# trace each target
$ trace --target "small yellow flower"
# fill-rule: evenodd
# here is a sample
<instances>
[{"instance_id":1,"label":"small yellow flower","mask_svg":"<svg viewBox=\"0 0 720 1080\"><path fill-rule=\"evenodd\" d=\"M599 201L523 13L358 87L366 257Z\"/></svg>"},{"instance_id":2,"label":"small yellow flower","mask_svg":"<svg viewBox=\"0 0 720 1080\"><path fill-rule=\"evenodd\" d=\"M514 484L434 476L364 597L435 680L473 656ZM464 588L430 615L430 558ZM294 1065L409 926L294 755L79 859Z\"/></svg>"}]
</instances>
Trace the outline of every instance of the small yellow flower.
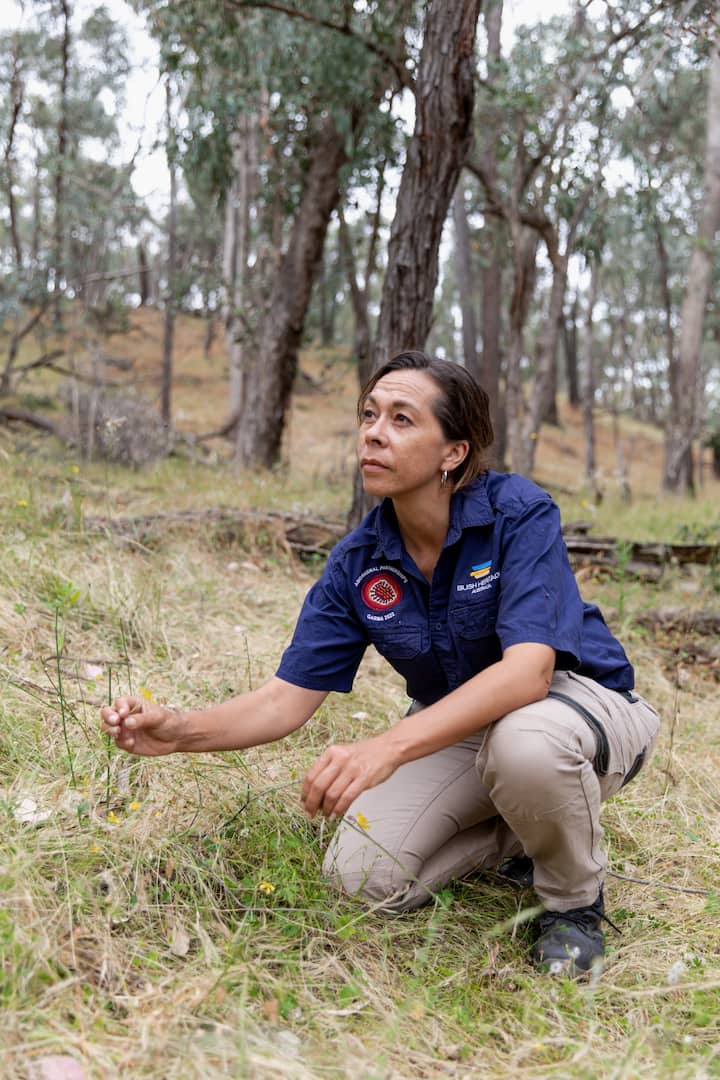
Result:
<instances>
[{"instance_id":1,"label":"small yellow flower","mask_svg":"<svg viewBox=\"0 0 720 1080\"><path fill-rule=\"evenodd\" d=\"M107 819L109 822L114 824L119 822L119 818L112 809L107 815Z\"/></svg>"},{"instance_id":2,"label":"small yellow flower","mask_svg":"<svg viewBox=\"0 0 720 1080\"><path fill-rule=\"evenodd\" d=\"M94 853L99 853L101 849L97 843L93 843L91 846L91 852Z\"/></svg>"},{"instance_id":3,"label":"small yellow flower","mask_svg":"<svg viewBox=\"0 0 720 1080\"><path fill-rule=\"evenodd\" d=\"M24 499L20 499L16 501L16 506L22 508L24 508L28 506L28 501Z\"/></svg>"},{"instance_id":4,"label":"small yellow flower","mask_svg":"<svg viewBox=\"0 0 720 1080\"><path fill-rule=\"evenodd\" d=\"M135 811L139 808L140 804L138 801L134 800L129 804L129 808L131 811Z\"/></svg>"},{"instance_id":5,"label":"small yellow flower","mask_svg":"<svg viewBox=\"0 0 720 1080\"><path fill-rule=\"evenodd\" d=\"M151 703L155 701L155 699L152 690L144 686L140 686L139 691L140 694L143 699Z\"/></svg>"},{"instance_id":6,"label":"small yellow flower","mask_svg":"<svg viewBox=\"0 0 720 1080\"><path fill-rule=\"evenodd\" d=\"M370 829L370 824L367 818L361 811L356 814L356 822L360 828L366 831Z\"/></svg>"},{"instance_id":7,"label":"small yellow flower","mask_svg":"<svg viewBox=\"0 0 720 1080\"><path fill-rule=\"evenodd\" d=\"M275 886L270 881L264 880L260 882L258 887L261 892L268 894L272 894L275 890Z\"/></svg>"},{"instance_id":8,"label":"small yellow flower","mask_svg":"<svg viewBox=\"0 0 720 1080\"><path fill-rule=\"evenodd\" d=\"M72 473L73 473L77 475L80 471L80 467L77 465L73 465L71 469Z\"/></svg>"}]
</instances>

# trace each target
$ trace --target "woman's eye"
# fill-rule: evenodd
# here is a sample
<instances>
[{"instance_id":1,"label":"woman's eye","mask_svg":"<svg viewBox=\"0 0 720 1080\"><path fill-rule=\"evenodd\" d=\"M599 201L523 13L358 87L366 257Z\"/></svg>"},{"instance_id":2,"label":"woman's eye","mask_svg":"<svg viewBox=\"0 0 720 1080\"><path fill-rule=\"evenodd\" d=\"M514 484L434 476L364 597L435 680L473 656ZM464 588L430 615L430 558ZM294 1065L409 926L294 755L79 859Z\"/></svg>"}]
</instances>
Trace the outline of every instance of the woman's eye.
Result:
<instances>
[{"instance_id":1,"label":"woman's eye","mask_svg":"<svg viewBox=\"0 0 720 1080\"><path fill-rule=\"evenodd\" d=\"M366 421L374 419L374 413L370 408L365 408L362 412L362 419Z\"/></svg>"},{"instance_id":2,"label":"woman's eye","mask_svg":"<svg viewBox=\"0 0 720 1080\"><path fill-rule=\"evenodd\" d=\"M410 418L403 414L396 414L396 421L402 424L410 424L411 422Z\"/></svg>"}]
</instances>

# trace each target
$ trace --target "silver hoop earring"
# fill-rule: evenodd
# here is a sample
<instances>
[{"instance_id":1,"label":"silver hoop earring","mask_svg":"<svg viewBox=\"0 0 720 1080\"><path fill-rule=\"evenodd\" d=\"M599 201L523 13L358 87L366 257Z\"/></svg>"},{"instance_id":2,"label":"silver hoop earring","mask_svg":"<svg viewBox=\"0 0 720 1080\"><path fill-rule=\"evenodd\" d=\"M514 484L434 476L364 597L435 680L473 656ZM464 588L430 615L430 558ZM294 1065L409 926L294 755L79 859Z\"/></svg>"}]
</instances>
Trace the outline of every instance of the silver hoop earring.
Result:
<instances>
[{"instance_id":1,"label":"silver hoop earring","mask_svg":"<svg viewBox=\"0 0 720 1080\"><path fill-rule=\"evenodd\" d=\"M446 487L448 480L448 470L442 470L440 480L441 487Z\"/></svg>"}]
</instances>

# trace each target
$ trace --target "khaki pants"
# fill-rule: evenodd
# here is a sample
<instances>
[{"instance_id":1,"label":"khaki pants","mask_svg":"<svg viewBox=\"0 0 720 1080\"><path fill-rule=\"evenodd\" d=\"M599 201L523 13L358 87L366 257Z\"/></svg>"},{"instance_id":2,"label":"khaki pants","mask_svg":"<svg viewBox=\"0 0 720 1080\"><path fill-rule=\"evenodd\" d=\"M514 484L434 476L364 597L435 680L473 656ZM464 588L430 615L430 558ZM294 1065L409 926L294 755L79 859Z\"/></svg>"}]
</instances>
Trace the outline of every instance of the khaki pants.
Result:
<instances>
[{"instance_id":1,"label":"khaki pants","mask_svg":"<svg viewBox=\"0 0 720 1080\"><path fill-rule=\"evenodd\" d=\"M592 714L590 719L566 701L551 696L513 712L464 741L400 767L386 782L363 793L351 806L332 839L324 863L325 873L337 887L377 903L387 913L411 910L430 900L431 892L470 872L494 867L510 856L524 852L534 860L534 887L540 899L549 910L564 911L594 903L605 876L606 859L601 847L602 829L599 822L600 802L612 796L649 756L656 742L659 720L656 711L639 696L632 700L589 679L569 672L555 672L551 689Z\"/></svg>"}]
</instances>

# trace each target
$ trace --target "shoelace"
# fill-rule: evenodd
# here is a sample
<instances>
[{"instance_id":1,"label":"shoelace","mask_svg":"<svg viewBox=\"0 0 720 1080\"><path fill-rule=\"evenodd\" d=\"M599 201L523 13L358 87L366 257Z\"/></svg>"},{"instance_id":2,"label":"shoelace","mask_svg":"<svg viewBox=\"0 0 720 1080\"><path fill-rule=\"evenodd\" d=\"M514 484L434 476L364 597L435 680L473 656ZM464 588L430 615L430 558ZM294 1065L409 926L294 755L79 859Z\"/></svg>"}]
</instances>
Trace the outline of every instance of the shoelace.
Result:
<instances>
[{"instance_id":1,"label":"shoelace","mask_svg":"<svg viewBox=\"0 0 720 1080\"><path fill-rule=\"evenodd\" d=\"M571 923L577 926L586 933L597 928L596 923L601 919L621 936L622 932L617 926L604 912L592 907L579 909L573 909L566 912L547 912L541 915L538 921L540 932L544 933L557 923Z\"/></svg>"}]
</instances>

